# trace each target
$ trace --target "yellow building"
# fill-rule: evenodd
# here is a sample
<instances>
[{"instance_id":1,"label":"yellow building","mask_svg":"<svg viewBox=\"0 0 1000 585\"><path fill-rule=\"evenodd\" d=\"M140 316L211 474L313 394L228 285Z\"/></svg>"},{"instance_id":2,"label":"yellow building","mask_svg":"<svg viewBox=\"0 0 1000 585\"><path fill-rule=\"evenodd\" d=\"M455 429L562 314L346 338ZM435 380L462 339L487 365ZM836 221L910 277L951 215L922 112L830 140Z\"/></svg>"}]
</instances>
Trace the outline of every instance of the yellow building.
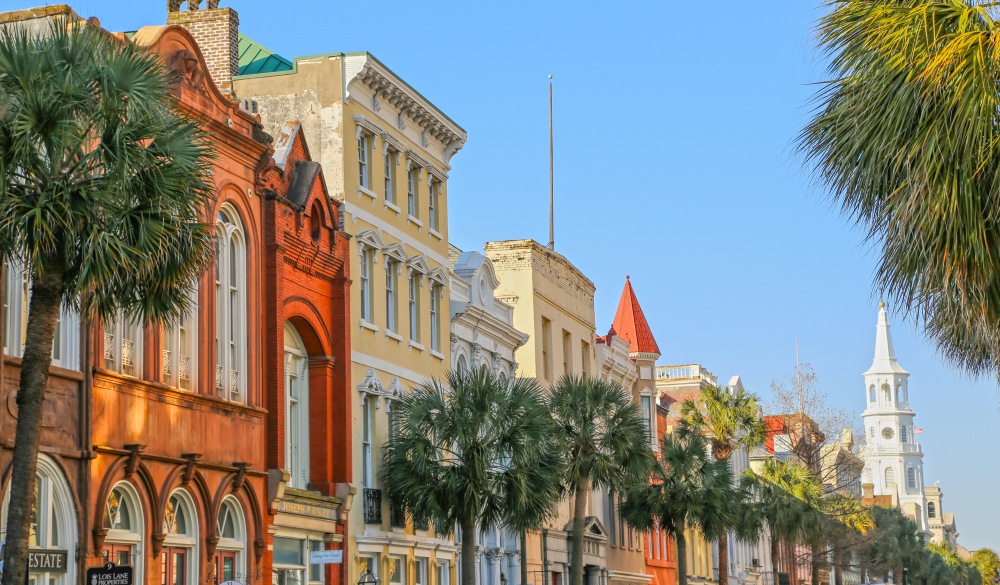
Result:
<instances>
[{"instance_id":1,"label":"yellow building","mask_svg":"<svg viewBox=\"0 0 1000 585\"><path fill-rule=\"evenodd\" d=\"M250 40L241 37L241 74L234 79L234 88L246 109L259 113L269 133L286 120L297 119L310 139L312 157L322 163L330 195L343 201L345 229L352 234L351 251L356 262L352 277L350 338L352 345L351 377L357 393L352 401L353 483L343 486L344 497L354 497L349 506L346 583L355 583L369 569L386 585L446 585L456 581L459 548L453 539L420 525L381 495L379 474L392 401L418 384L447 372L451 362L448 334L449 310L447 183L451 157L466 143L465 131L369 53L336 53L285 60Z\"/></svg>"}]
</instances>

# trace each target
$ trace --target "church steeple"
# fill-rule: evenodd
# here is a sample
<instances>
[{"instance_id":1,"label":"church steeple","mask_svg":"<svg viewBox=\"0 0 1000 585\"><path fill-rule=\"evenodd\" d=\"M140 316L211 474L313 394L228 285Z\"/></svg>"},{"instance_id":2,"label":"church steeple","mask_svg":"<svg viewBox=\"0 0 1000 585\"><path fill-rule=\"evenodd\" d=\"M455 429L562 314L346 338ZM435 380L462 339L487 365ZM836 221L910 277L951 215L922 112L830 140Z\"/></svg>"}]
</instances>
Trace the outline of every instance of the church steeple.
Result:
<instances>
[{"instance_id":1,"label":"church steeple","mask_svg":"<svg viewBox=\"0 0 1000 585\"><path fill-rule=\"evenodd\" d=\"M880 302L879 306L874 357L871 367L864 374L906 374L909 373L899 365L894 351L884 302Z\"/></svg>"}]
</instances>

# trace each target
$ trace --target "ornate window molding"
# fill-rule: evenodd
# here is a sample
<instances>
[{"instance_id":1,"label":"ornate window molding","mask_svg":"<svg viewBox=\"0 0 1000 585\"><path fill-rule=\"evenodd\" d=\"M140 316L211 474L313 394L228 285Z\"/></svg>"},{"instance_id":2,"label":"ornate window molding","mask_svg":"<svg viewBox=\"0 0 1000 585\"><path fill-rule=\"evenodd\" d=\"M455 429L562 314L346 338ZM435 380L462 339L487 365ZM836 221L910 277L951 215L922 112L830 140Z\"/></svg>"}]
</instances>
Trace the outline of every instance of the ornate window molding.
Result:
<instances>
[{"instance_id":1,"label":"ornate window molding","mask_svg":"<svg viewBox=\"0 0 1000 585\"><path fill-rule=\"evenodd\" d=\"M448 284L448 277L445 271L441 268L434 268L426 271L427 277L432 281L443 286L441 291L443 294L443 287ZM426 264L424 269L426 270Z\"/></svg>"},{"instance_id":2,"label":"ornate window molding","mask_svg":"<svg viewBox=\"0 0 1000 585\"><path fill-rule=\"evenodd\" d=\"M381 239L378 233L374 230L369 229L356 234L354 238L358 241L359 255L364 247L368 247L375 250L380 251L387 247Z\"/></svg>"},{"instance_id":3,"label":"ornate window molding","mask_svg":"<svg viewBox=\"0 0 1000 585\"><path fill-rule=\"evenodd\" d=\"M408 259L405 253L405 250L402 245L398 243L386 245L382 248L383 257L387 261L396 261L402 263L406 263Z\"/></svg>"},{"instance_id":4,"label":"ornate window molding","mask_svg":"<svg viewBox=\"0 0 1000 585\"><path fill-rule=\"evenodd\" d=\"M361 396L360 402L363 406L368 397L375 397L375 408L378 409L381 404L381 400L386 394L385 388L381 382L374 368L369 368L363 381L356 386Z\"/></svg>"},{"instance_id":5,"label":"ornate window molding","mask_svg":"<svg viewBox=\"0 0 1000 585\"><path fill-rule=\"evenodd\" d=\"M420 255L416 255L409 258L406 262L411 276L415 272L420 275L420 285L423 286L423 277L429 273L429 267L424 257Z\"/></svg>"}]
</instances>

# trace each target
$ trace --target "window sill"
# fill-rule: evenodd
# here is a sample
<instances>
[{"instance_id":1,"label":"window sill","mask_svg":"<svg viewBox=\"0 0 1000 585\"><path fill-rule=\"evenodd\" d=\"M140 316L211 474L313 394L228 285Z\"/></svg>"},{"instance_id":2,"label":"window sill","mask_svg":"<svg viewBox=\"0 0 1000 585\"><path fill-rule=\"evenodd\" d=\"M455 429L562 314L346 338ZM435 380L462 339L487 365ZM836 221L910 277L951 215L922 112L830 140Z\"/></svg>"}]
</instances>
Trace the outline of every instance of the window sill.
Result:
<instances>
[{"instance_id":1,"label":"window sill","mask_svg":"<svg viewBox=\"0 0 1000 585\"><path fill-rule=\"evenodd\" d=\"M385 333L387 339L392 339L396 341L401 343L403 340L402 336L396 333L391 330L387 329Z\"/></svg>"},{"instance_id":2,"label":"window sill","mask_svg":"<svg viewBox=\"0 0 1000 585\"><path fill-rule=\"evenodd\" d=\"M378 326L363 319L360 322L360 328L365 329L375 332L379 332L379 328Z\"/></svg>"},{"instance_id":3,"label":"window sill","mask_svg":"<svg viewBox=\"0 0 1000 585\"><path fill-rule=\"evenodd\" d=\"M435 358L440 359L438 360L444 361L445 357L442 353L441 353L432 349L430 352L430 355Z\"/></svg>"},{"instance_id":4,"label":"window sill","mask_svg":"<svg viewBox=\"0 0 1000 585\"><path fill-rule=\"evenodd\" d=\"M412 348L419 350L421 352L425 351L425 347L421 344L418 343L411 340L410 342L409 340L409 347Z\"/></svg>"},{"instance_id":5,"label":"window sill","mask_svg":"<svg viewBox=\"0 0 1000 585\"><path fill-rule=\"evenodd\" d=\"M443 235L439 232L432 228L430 228L429 231L430 235L434 237L439 240L443 240Z\"/></svg>"},{"instance_id":6,"label":"window sill","mask_svg":"<svg viewBox=\"0 0 1000 585\"><path fill-rule=\"evenodd\" d=\"M401 209L397 206L391 202L387 200L385 200L383 204L385 208L390 209L395 212L397 216L401 213Z\"/></svg>"},{"instance_id":7,"label":"window sill","mask_svg":"<svg viewBox=\"0 0 1000 585\"><path fill-rule=\"evenodd\" d=\"M373 201L378 198L377 194L369 189L363 186L359 185L358 190L359 196L363 194L371 198Z\"/></svg>"},{"instance_id":8,"label":"window sill","mask_svg":"<svg viewBox=\"0 0 1000 585\"><path fill-rule=\"evenodd\" d=\"M418 226L418 230L423 227L423 223L417 218L411 215L407 215L407 221L414 224Z\"/></svg>"}]
</instances>

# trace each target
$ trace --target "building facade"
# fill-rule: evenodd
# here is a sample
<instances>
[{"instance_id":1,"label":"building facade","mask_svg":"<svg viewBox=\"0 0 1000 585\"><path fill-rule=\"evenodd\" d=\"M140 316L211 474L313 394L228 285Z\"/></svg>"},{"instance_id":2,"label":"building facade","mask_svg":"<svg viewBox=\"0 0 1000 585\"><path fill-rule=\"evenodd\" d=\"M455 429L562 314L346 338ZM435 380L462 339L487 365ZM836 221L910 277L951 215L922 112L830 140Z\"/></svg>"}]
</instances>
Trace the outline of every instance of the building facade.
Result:
<instances>
[{"instance_id":1,"label":"building facade","mask_svg":"<svg viewBox=\"0 0 1000 585\"><path fill-rule=\"evenodd\" d=\"M312 141L312 155L321 162L330 196L339 201L345 228L351 233L350 254L353 263L349 327L351 339L351 420L353 456L351 473L353 501L348 519L349 556L345 559L346 581L354 583L369 570L384 583L399 585L447 585L457 579L458 547L453 536L438 534L424 522L416 521L400 506L383 497L380 476L382 447L389 435L392 402L415 386L447 372L451 365L448 331L449 259L447 220L447 182L451 158L466 143L465 131L369 53L335 53L287 61L244 37L240 65L232 87L248 108L258 111L266 129L273 133L288 119L298 120Z\"/></svg>"},{"instance_id":2,"label":"building facade","mask_svg":"<svg viewBox=\"0 0 1000 585\"><path fill-rule=\"evenodd\" d=\"M901 510L916 522L919 530L928 531L922 462L923 454L915 436L914 413L909 407L908 372L899 365L894 351L884 303L880 303L878 315L874 358L871 367L864 373L866 408L862 414L867 441L861 455L864 460L863 481L874 485L874 495L895 495Z\"/></svg>"},{"instance_id":3,"label":"building facade","mask_svg":"<svg viewBox=\"0 0 1000 585\"><path fill-rule=\"evenodd\" d=\"M936 543L943 543L955 550L958 545L957 539L959 535L953 513L943 511L943 493L938 482L934 485L924 489L927 505L928 528L931 535L930 541Z\"/></svg>"}]
</instances>

